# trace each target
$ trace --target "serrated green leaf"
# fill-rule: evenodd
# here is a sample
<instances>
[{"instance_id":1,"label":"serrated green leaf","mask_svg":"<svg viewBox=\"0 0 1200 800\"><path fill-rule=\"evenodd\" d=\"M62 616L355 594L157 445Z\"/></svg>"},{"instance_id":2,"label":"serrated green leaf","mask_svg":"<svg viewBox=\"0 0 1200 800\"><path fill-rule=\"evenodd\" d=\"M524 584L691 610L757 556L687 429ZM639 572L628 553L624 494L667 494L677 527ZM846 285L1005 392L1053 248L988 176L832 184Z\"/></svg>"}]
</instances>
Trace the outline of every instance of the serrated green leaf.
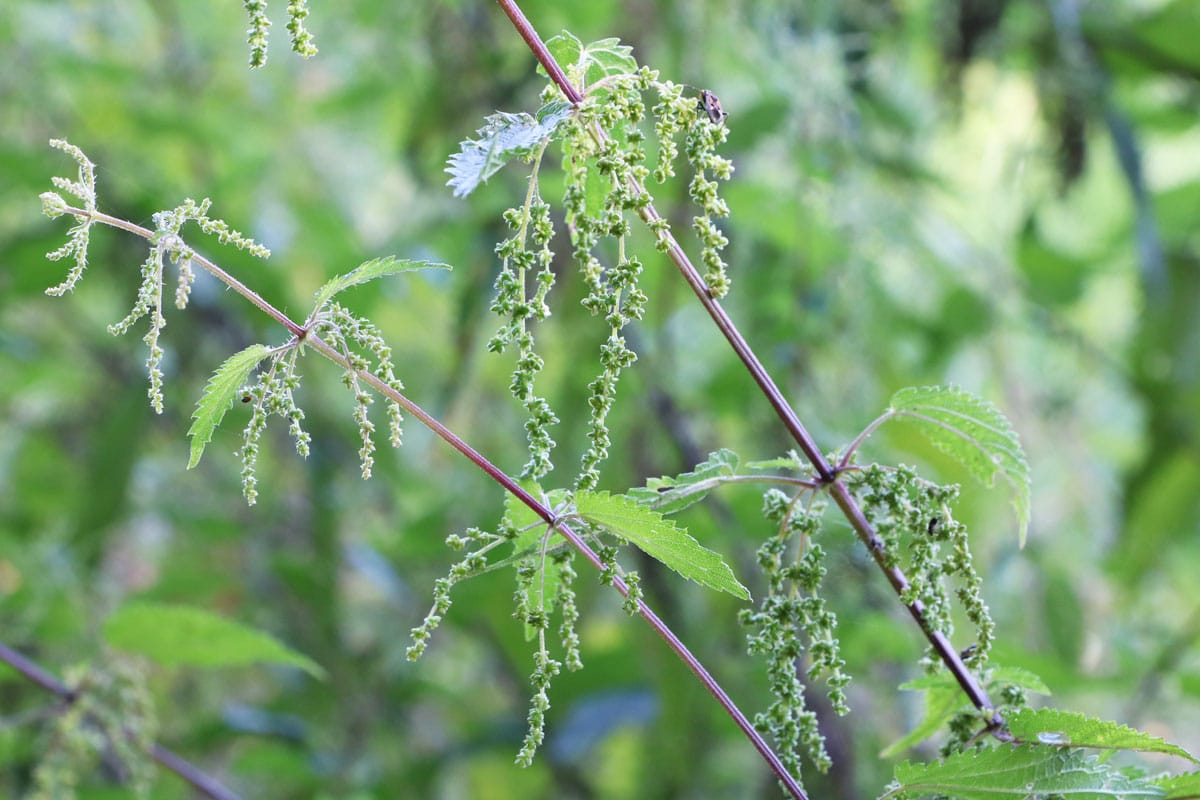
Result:
<instances>
[{"instance_id":1,"label":"serrated green leaf","mask_svg":"<svg viewBox=\"0 0 1200 800\"><path fill-rule=\"evenodd\" d=\"M449 265L425 261L399 260L391 256L366 261L350 272L335 277L322 286L315 296L314 313L324 307L334 296L351 287L385 276L417 269L435 268L440 269L452 269Z\"/></svg>"},{"instance_id":2,"label":"serrated green leaf","mask_svg":"<svg viewBox=\"0 0 1200 800\"><path fill-rule=\"evenodd\" d=\"M750 600L750 593L736 578L732 570L717 553L702 546L684 530L658 512L644 507L630 497L602 492L577 492L575 496L576 513L581 518L636 546L648 555L685 577L707 587L726 592L745 600Z\"/></svg>"},{"instance_id":3,"label":"serrated green leaf","mask_svg":"<svg viewBox=\"0 0 1200 800\"><path fill-rule=\"evenodd\" d=\"M1048 708L1036 709L1023 708L1013 712L1007 720L1009 731L1016 737L1026 742L1112 750L1133 750L1163 753L1185 758L1195 763L1200 763L1195 757L1185 750L1160 738L1131 728L1116 722L1091 718L1080 713Z\"/></svg>"},{"instance_id":4,"label":"serrated green leaf","mask_svg":"<svg viewBox=\"0 0 1200 800\"><path fill-rule=\"evenodd\" d=\"M580 39L568 31L565 30L545 41L545 45L558 64L565 70L578 64L583 50L583 44ZM544 68L539 64L536 72L543 77L549 77Z\"/></svg>"},{"instance_id":5,"label":"serrated green leaf","mask_svg":"<svg viewBox=\"0 0 1200 800\"><path fill-rule=\"evenodd\" d=\"M1166 796L1164 800L1197 800L1200 796L1200 770L1180 775L1156 778L1152 782L1164 790Z\"/></svg>"},{"instance_id":6,"label":"serrated green leaf","mask_svg":"<svg viewBox=\"0 0 1200 800\"><path fill-rule=\"evenodd\" d=\"M575 36L566 30L546 41L546 46L559 64L573 80L582 81L583 85L575 87L581 90L611 75L632 74L638 72L637 60L632 56L632 47L621 44L618 38L607 38L585 45ZM537 71L544 77L548 76L540 65Z\"/></svg>"},{"instance_id":7,"label":"serrated green leaf","mask_svg":"<svg viewBox=\"0 0 1200 800\"><path fill-rule=\"evenodd\" d=\"M1017 434L1002 413L992 404L955 386L934 386L903 388L893 395L889 406L894 416L919 423L923 432L935 446L955 459L986 485L993 486L998 475L1009 484L1019 523L1019 542L1024 546L1029 521L1031 485L1028 464Z\"/></svg>"},{"instance_id":8,"label":"serrated green leaf","mask_svg":"<svg viewBox=\"0 0 1200 800\"><path fill-rule=\"evenodd\" d=\"M319 679L324 679L325 673L321 666L307 657L287 647L269 635L199 608L148 602L131 602L117 610L104 624L103 635L106 642L116 649L141 655L163 666L228 667L260 663L284 664L300 668Z\"/></svg>"},{"instance_id":9,"label":"serrated green leaf","mask_svg":"<svg viewBox=\"0 0 1200 800\"><path fill-rule=\"evenodd\" d=\"M648 479L645 487L638 487L629 491L628 495L639 503L666 515L674 514L703 499L718 483L718 477L735 475L740 459L732 450L722 449L711 453L705 461L697 465L694 470L675 477L666 476Z\"/></svg>"},{"instance_id":10,"label":"serrated green leaf","mask_svg":"<svg viewBox=\"0 0 1200 800\"><path fill-rule=\"evenodd\" d=\"M541 144L550 138L572 113L572 105L563 101L554 101L542 107L535 116L525 113L513 114L501 112L488 116L483 127L477 131L478 138L462 141L460 151L449 158L446 170L451 176L447 184L452 187L454 197L465 197L515 157L529 155Z\"/></svg>"},{"instance_id":11,"label":"serrated green leaf","mask_svg":"<svg viewBox=\"0 0 1200 800\"><path fill-rule=\"evenodd\" d=\"M237 392L250 374L269 353L269 349L261 344L255 344L231 356L217 369L208 383L193 415L193 422L187 435L192 438L188 469L195 467L199 462L206 446L234 399Z\"/></svg>"},{"instance_id":12,"label":"serrated green leaf","mask_svg":"<svg viewBox=\"0 0 1200 800\"><path fill-rule=\"evenodd\" d=\"M902 763L895 768L895 777L906 797L950 796L959 800L992 800L1010 797L1014 800L1060 794L1075 800L1138 800L1163 797L1163 790L1147 781L1132 778L1080 751L1045 747L1001 745L993 748L965 751L941 761L926 764Z\"/></svg>"}]
</instances>

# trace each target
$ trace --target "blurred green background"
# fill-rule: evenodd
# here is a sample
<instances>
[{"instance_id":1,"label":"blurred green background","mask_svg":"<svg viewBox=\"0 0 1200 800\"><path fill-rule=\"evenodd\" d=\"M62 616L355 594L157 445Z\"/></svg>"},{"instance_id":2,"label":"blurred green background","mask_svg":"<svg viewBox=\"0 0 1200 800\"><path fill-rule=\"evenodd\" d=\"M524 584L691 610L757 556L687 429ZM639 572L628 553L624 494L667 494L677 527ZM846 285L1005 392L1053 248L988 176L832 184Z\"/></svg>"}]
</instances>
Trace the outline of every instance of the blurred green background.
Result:
<instances>
[{"instance_id":1,"label":"blurred green background","mask_svg":"<svg viewBox=\"0 0 1200 800\"><path fill-rule=\"evenodd\" d=\"M286 338L248 305L201 276L188 314L166 312L167 412L156 418L145 401L144 345L104 332L133 302L143 243L118 231L94 229L89 272L72 297L45 297L66 268L43 260L68 227L40 216L37 195L74 167L45 142L65 136L96 161L101 209L140 223L189 196L214 198L214 213L275 251L265 264L196 236L190 241L295 318L326 279L382 254L447 262L455 270L385 280L347 297L386 332L410 395L510 473L525 463L521 410L506 392L512 357L486 354L500 212L523 197L524 169L513 165L464 202L445 189L444 159L494 110L534 110L541 85L529 52L494 3L316 2L309 22L322 53L306 62L288 52L283 3L276 3L270 62L251 73L240 2L6 0L0 14L0 638L57 671L100 655L100 623L131 596L201 606L270 632L328 669L325 683L280 667L150 671L165 743L247 796L278 798L718 798L778 796L758 757L670 652L580 565L584 671L556 680L545 749L531 770L511 766L524 730L531 656L510 610L511 574L495 573L458 587L455 606L421 663L404 660L408 631L427 610L432 582L453 560L442 539L470 525L494 526L504 499L495 485L413 423L402 449L381 451L372 481L359 480L351 401L332 366L311 358L301 395L314 452L302 461L275 420L262 457L258 506L241 500L237 448L246 410L234 407L199 467L186 473L189 417L209 373L237 348ZM729 114L731 312L824 448L846 444L903 385L955 382L993 401L1014 421L1030 457L1035 492L1030 542L1022 552L1005 494L966 483L961 506L999 631L994 660L1040 673L1062 707L1121 720L1200 751L1200 446L1200 5L1191 0L874 0L528 3L523 8L546 37L566 27L585 41L617 35L665 78L716 91ZM648 315L632 336L641 361L623 378L604 488L616 490L689 468L717 446L768 459L788 449L784 432L668 262L647 248ZM828 598L840 615L854 714L831 720L814 693L836 768L806 779L814 797L875 797L892 773L877 753L920 719L920 696L894 688L919 673L920 636L843 523L830 516ZM747 658L735 618L739 605L636 560L649 600L748 712L767 705L762 665ZM580 281L563 259L551 319L538 334L548 365L541 384L558 409L558 482L568 484L586 439L585 399L603 329L579 307ZM0 672L0 796L26 791L55 702L10 672ZM757 490L740 486L687 513L691 533L725 555L757 596L752 553L765 532ZM863 457L912 464L943 482L966 477L899 425L872 438ZM686 228L685 188L660 189L660 211ZM124 797L100 771L86 778L81 797ZM175 776L160 774L154 797L189 796Z\"/></svg>"}]
</instances>

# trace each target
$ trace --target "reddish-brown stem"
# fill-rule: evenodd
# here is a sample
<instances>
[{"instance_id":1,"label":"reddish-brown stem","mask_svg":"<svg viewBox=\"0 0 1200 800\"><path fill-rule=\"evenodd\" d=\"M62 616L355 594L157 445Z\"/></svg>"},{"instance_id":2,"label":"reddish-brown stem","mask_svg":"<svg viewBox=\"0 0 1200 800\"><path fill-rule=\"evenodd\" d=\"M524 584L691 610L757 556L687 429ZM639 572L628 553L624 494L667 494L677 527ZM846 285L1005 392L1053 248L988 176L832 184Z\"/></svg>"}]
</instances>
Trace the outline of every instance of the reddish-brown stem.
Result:
<instances>
[{"instance_id":1,"label":"reddish-brown stem","mask_svg":"<svg viewBox=\"0 0 1200 800\"><path fill-rule=\"evenodd\" d=\"M532 25L515 2L508 0L498 0L501 7L550 77L572 104L577 105L583 101L583 95L573 87L561 67L550 53Z\"/></svg>"},{"instance_id":2,"label":"reddish-brown stem","mask_svg":"<svg viewBox=\"0 0 1200 800\"><path fill-rule=\"evenodd\" d=\"M554 526L577 551L598 570L605 570L604 563L586 542L566 524L560 521L553 512L525 490L514 480L422 408L369 372L356 370L358 377L395 402L473 463L550 525ZM640 598L637 602L638 612L687 666L726 711L767 762L779 779L797 799L804 800L803 791L774 752L715 679L667 625ZM315 335L310 333L306 344L342 366L349 368L341 354ZM629 589L624 580L616 575L612 584L623 597L628 597Z\"/></svg>"},{"instance_id":3,"label":"reddish-brown stem","mask_svg":"<svg viewBox=\"0 0 1200 800\"><path fill-rule=\"evenodd\" d=\"M902 571L887 561L884 545L844 483L837 479L837 473L820 450L756 355L721 305L712 295L706 283L668 228L663 228L662 237L667 246L667 253L746 368L822 481L898 595L902 595L910 585ZM970 700L980 711L992 711L991 728L998 729L1003 723L985 690L966 667L957 651L940 631L931 624L922 603L916 601L904 604L929 642ZM578 105L583 99L534 30L514 0L497 0L548 75L571 102ZM662 218L652 204L647 204L638 212L652 228ZM631 179L631 187L636 194L644 194L644 187Z\"/></svg>"},{"instance_id":4,"label":"reddish-brown stem","mask_svg":"<svg viewBox=\"0 0 1200 800\"><path fill-rule=\"evenodd\" d=\"M604 570L604 563L586 542L548 508L526 491L514 480L425 410L372 373L364 370L353 370L360 379L399 405L551 525L598 570ZM704 666L645 602L639 599L637 603L638 612L687 666L730 716L793 796L799 800L808 800L795 778L791 776L777 755ZM302 342L345 369L353 369L345 355L287 316L204 256L194 252L192 260L245 297L288 330L296 343ZM127 221L75 208L66 208L65 212L84 218L88 217L151 240L155 232ZM616 575L612 584L623 597L628 597L629 588L623 579Z\"/></svg>"},{"instance_id":5,"label":"reddish-brown stem","mask_svg":"<svg viewBox=\"0 0 1200 800\"><path fill-rule=\"evenodd\" d=\"M239 796L223 786L219 782L167 748L154 743L149 754L155 761L187 782L198 792L213 800L239 800ZM68 704L77 700L77 694L38 664L0 641L0 660L9 665L27 680L55 695Z\"/></svg>"}]
</instances>

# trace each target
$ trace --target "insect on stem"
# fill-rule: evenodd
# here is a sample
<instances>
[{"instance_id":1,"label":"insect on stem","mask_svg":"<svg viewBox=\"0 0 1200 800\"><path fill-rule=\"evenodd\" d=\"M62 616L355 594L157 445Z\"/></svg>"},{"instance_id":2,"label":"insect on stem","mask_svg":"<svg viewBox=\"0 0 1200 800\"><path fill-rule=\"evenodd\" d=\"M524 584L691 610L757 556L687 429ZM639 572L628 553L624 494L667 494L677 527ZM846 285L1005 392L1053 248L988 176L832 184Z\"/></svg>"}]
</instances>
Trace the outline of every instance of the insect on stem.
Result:
<instances>
[{"instance_id":1,"label":"insect on stem","mask_svg":"<svg viewBox=\"0 0 1200 800\"><path fill-rule=\"evenodd\" d=\"M699 103L702 110L706 113L713 124L722 124L728 114L723 108L719 99L712 91L705 89L701 89L699 93Z\"/></svg>"}]
</instances>

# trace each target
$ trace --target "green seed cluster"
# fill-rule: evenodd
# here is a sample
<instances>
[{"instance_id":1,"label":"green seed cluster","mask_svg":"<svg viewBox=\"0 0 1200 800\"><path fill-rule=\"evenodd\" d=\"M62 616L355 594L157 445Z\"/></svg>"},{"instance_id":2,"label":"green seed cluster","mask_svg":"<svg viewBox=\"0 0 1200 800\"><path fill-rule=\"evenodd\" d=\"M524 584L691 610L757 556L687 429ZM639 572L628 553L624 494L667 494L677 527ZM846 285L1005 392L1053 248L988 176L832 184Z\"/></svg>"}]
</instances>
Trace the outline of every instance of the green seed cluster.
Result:
<instances>
[{"instance_id":1,"label":"green seed cluster","mask_svg":"<svg viewBox=\"0 0 1200 800\"><path fill-rule=\"evenodd\" d=\"M88 216L80 220L68 233L68 241L62 246L46 254L47 260L56 261L69 257L75 262L63 282L46 290L46 294L59 297L72 290L86 269L90 227L96 212L95 166L79 148L62 139L52 139L49 143L51 147L63 151L77 163L77 180L72 180L57 176L50 178L53 185L80 200ZM40 195L43 213L52 219L67 213L68 203L56 192L47 192Z\"/></svg>"},{"instance_id":2,"label":"green seed cluster","mask_svg":"<svg viewBox=\"0 0 1200 800\"><path fill-rule=\"evenodd\" d=\"M515 610L514 616L536 631L538 644L534 652L534 669L530 676L530 682L534 690L527 718L528 731L514 763L526 767L530 766L538 749L544 740L545 712L551 707L548 691L553 679L561 671L562 663L550 656L546 641L545 633L549 625L549 617L545 610L544 595L535 584L544 576L544 571L534 559L523 561L517 568L517 587L514 593ZM530 597L536 597L539 601L537 605L530 604Z\"/></svg>"},{"instance_id":3,"label":"green seed cluster","mask_svg":"<svg viewBox=\"0 0 1200 800\"><path fill-rule=\"evenodd\" d=\"M313 331L343 356L348 367L343 373L342 382L354 397L353 417L360 436L360 468L363 479L371 477L375 448L374 438L375 426L369 414L374 398L361 379L360 374L370 371L397 392L403 391L403 383L395 376L391 350L377 326L336 303L331 303L314 317ZM243 399L251 404L251 414L243 434L243 444L240 450L243 494L252 506L257 498L256 470L261 441L269 416L276 415L286 420L298 454L305 458L309 455L311 438L302 426L305 415L294 398L302 379L297 365L301 342L294 340L271 353L268 368L260 372L257 382L243 390ZM398 448L402 443L402 411L395 401L388 399L386 403L390 445Z\"/></svg>"},{"instance_id":4,"label":"green seed cluster","mask_svg":"<svg viewBox=\"0 0 1200 800\"><path fill-rule=\"evenodd\" d=\"M211 201L207 198L198 203L188 197L178 208L157 212L152 216L156 231L151 241L151 250L141 269L141 283L132 309L122 320L107 327L112 335L124 335L143 317L150 316L150 327L143 339L150 351L146 364L149 377L148 396L156 413L163 412L163 373L161 367L164 352L159 344L159 337L166 323L162 308L164 255L179 269L179 282L175 296L176 306L181 309L186 307L194 277L191 264L196 252L182 240L180 232L184 224L192 221L204 232L216 235L221 244L229 244L263 258L269 257L270 251L227 225L223 220L208 218ZM70 276L67 283L54 289L65 291L73 286Z\"/></svg>"},{"instance_id":5,"label":"green seed cluster","mask_svg":"<svg viewBox=\"0 0 1200 800\"><path fill-rule=\"evenodd\" d=\"M800 775L800 752L805 753L822 773L831 765L814 713L807 708L801 674L811 683L825 675L830 701L837 714L849 713L844 690L851 678L845 673L837 633L837 619L818 592L825 573L823 548L813 540L820 530L821 504L802 505L806 492L791 496L773 488L764 494L763 516L777 525L776 535L767 538L756 554L769 588L757 609L742 611L738 619L747 629L748 653L765 657L773 702L767 710L755 716L755 726L760 732L772 736L778 744L784 761L793 774Z\"/></svg>"},{"instance_id":6,"label":"green seed cluster","mask_svg":"<svg viewBox=\"0 0 1200 800\"><path fill-rule=\"evenodd\" d=\"M251 414L243 433L243 444L239 452L242 464L241 475L243 494L249 505L255 505L257 497L257 483L256 470L261 438L266 429L268 418L273 414L288 420L289 432L296 444L297 453L303 457L309 456L311 437L301 426L305 415L293 396L301 382L297 364L299 349L285 346L272 354L268 368L261 373L256 384L244 390L243 398L251 402Z\"/></svg>"},{"instance_id":7,"label":"green seed cluster","mask_svg":"<svg viewBox=\"0 0 1200 800\"><path fill-rule=\"evenodd\" d=\"M910 585L901 595L903 603L923 603L929 622L948 637L953 633L952 597L957 598L967 618L975 628L976 644L963 660L975 669L985 666L994 637L994 624L982 596L982 581L974 568L965 526L953 518L951 506L958 496L957 485L942 486L920 479L913 467L903 466L894 469L872 464L852 475L848 482L864 508L864 513L884 543L887 564L898 566L907 558L905 569ZM942 664L937 654L931 651L925 657L926 669L935 670ZM947 586L957 584L952 595Z\"/></svg>"},{"instance_id":8,"label":"green seed cluster","mask_svg":"<svg viewBox=\"0 0 1200 800\"><path fill-rule=\"evenodd\" d=\"M167 322L161 311L162 297L163 247L155 244L141 268L141 283L132 309L121 321L107 326L111 335L123 335L141 318L150 315L150 328L142 339L150 349L146 364L149 377L148 396L156 413L162 414L163 408L163 375L161 363L164 353L158 341L160 333Z\"/></svg>"},{"instance_id":9,"label":"green seed cluster","mask_svg":"<svg viewBox=\"0 0 1200 800\"><path fill-rule=\"evenodd\" d=\"M579 648L580 640L576 628L579 616L574 585L577 574L573 567L574 553L569 550L563 550L552 557L556 561L559 577L559 584L556 595L556 601L560 611L561 619L559 629L559 634L565 651L564 656L565 665L568 670L575 671L582 669L583 665Z\"/></svg>"},{"instance_id":10,"label":"green seed cluster","mask_svg":"<svg viewBox=\"0 0 1200 800\"><path fill-rule=\"evenodd\" d=\"M374 425L368 415L375 396L362 385L359 373L371 371L396 392L403 391L403 385L395 375L391 351L379 329L371 322L350 312L338 303L333 303L318 315L315 331L344 356L349 367L343 374L343 383L355 397L354 419L359 430L361 445L359 452L362 478L370 478L374 461ZM389 443L395 448L402 444L402 415L400 407L394 400L388 399L386 403L389 422ZM369 358L366 354L374 357L374 369Z\"/></svg>"},{"instance_id":11,"label":"green seed cluster","mask_svg":"<svg viewBox=\"0 0 1200 800\"><path fill-rule=\"evenodd\" d=\"M621 372L636 361L636 353L629 348L621 331L631 322L642 318L648 298L637 284L644 266L637 257L627 255L626 247L631 228L626 212L636 212L649 203L649 195L634 188L646 177L644 135L636 125L646 116L640 92L648 86L649 75L644 72L610 84L602 103L586 105L569 124L564 161L568 180L563 199L575 257L588 293L581 302L593 315L603 317L609 328L609 336L601 346L601 374L589 384L589 447L582 457L577 489L592 490L599 485L600 465L607 457L611 443L607 422ZM608 268L596 253L602 241L615 240L617 255L615 264ZM593 138L597 125L608 134L598 146Z\"/></svg>"},{"instance_id":12,"label":"green seed cluster","mask_svg":"<svg viewBox=\"0 0 1200 800\"><path fill-rule=\"evenodd\" d=\"M146 668L140 661L116 656L107 656L98 662L70 667L65 676L65 683L73 694L56 716L47 741L39 749L41 757L33 773L33 789L28 796L32 800L53 800L76 797L80 777L95 769L103 757L105 766L119 768L136 798L150 798L156 774L154 764L150 757L158 727L151 694L146 684Z\"/></svg>"},{"instance_id":13,"label":"green seed cluster","mask_svg":"<svg viewBox=\"0 0 1200 800\"><path fill-rule=\"evenodd\" d=\"M247 43L250 47L249 65L253 68L262 67L267 62L268 53L270 20L268 16L268 0L244 0L243 5L248 17ZM318 53L314 38L304 25L309 13L307 0L289 0L286 11L288 18L287 28L289 32L292 50L306 59Z\"/></svg>"},{"instance_id":14,"label":"green seed cluster","mask_svg":"<svg viewBox=\"0 0 1200 800\"><path fill-rule=\"evenodd\" d=\"M250 55L249 64L253 69L263 66L267 62L269 31L271 23L267 15L267 0L244 0L243 4L249 19L249 27L247 31L247 43L250 47Z\"/></svg>"},{"instance_id":15,"label":"green seed cluster","mask_svg":"<svg viewBox=\"0 0 1200 800\"><path fill-rule=\"evenodd\" d=\"M727 294L731 284L721 252L728 244L728 240L714 222L713 218L725 218L729 216L729 207L719 195L717 180L727 180L733 175L732 161L716 154L717 148L726 141L728 130L723 123L713 123L706 115L695 113L685 139L685 154L695 173L689 185L689 194L694 203L701 209L701 213L693 218L693 228L702 244L702 259L705 270L704 277L712 296L719 299Z\"/></svg>"},{"instance_id":16,"label":"green seed cluster","mask_svg":"<svg viewBox=\"0 0 1200 800\"><path fill-rule=\"evenodd\" d=\"M479 547L452 566L447 576L435 580L432 606L420 625L412 629L410 636L412 643L406 650L406 657L411 661L416 661L423 655L434 632L451 608L451 591L454 585L484 570L486 566L486 556L489 551L511 539L501 535L493 534L477 528L468 528L463 535L450 534L445 541L451 548L460 551L475 544Z\"/></svg>"},{"instance_id":17,"label":"green seed cluster","mask_svg":"<svg viewBox=\"0 0 1200 800\"><path fill-rule=\"evenodd\" d=\"M607 326L608 334L600 345L600 373L588 384L588 443L574 487L594 491L611 445L607 422L621 374L638 359L627 343L624 328L643 318L648 300L639 283L645 265L632 251L632 217L649 218L659 246L664 247L670 226L647 211L652 200L644 185L652 174L660 183L674 176L682 139L694 174L690 191L702 214L695 224L704 244L705 275L715 296L723 295L729 286L719 252L727 242L711 220L730 213L717 194L717 180L730 177L732 164L714 153L725 138L724 126L713 122L679 86L657 82L657 73L643 67L630 74L608 74L587 87L587 98L554 134L562 146L565 181L563 205L572 256L587 293L580 303ZM491 352L517 351L509 390L525 410L529 455L522 477L540 479L554 470L551 456L555 443L548 432L559 420L535 386L545 362L535 349L535 327L551 315L546 299L554 283L551 208L541 195L538 175L548 141L527 154L532 167L523 202L503 213L507 234L495 249L500 262L491 309L502 321L487 345ZM550 682L565 664L568 669L581 668L572 568L568 550L543 551L516 564L515 616L537 637L527 735L516 760L529 765L543 738ZM802 609L812 620L813 675L826 672L836 705L845 705L833 618L818 601L808 598ZM629 588L623 609L637 615L642 591L638 574L625 572L617 562L617 547L605 544L595 530L586 532L602 563L600 580L609 586L620 579ZM433 609L414 633L413 656L423 653L428 636L449 608L449 591L458 579L453 572L435 585ZM643 94L653 89L659 93L653 111L658 153L653 170L646 164L647 112ZM563 663L549 656L545 640L555 603L561 610L559 633L565 652ZM579 64L565 66L577 86L592 74ZM547 569L558 575L554 598L546 597ZM557 89L550 85L542 97L547 103L558 99ZM500 536L508 542L519 534L501 526ZM807 727L794 741L813 742ZM467 547L468 539L453 538L452 545ZM808 556L819 562L819 547Z\"/></svg>"},{"instance_id":18,"label":"green seed cluster","mask_svg":"<svg viewBox=\"0 0 1200 800\"><path fill-rule=\"evenodd\" d=\"M304 21L308 15L307 0L288 0L287 13L289 20L287 27L290 35L292 51L308 59L318 53L314 38L304 25Z\"/></svg>"},{"instance_id":19,"label":"green seed cluster","mask_svg":"<svg viewBox=\"0 0 1200 800\"><path fill-rule=\"evenodd\" d=\"M555 280L552 264L554 254L550 247L554 231L549 206L538 194L537 168L543 151L538 151L524 205L505 211L504 220L512 234L497 246L496 252L502 259L501 270L495 282L496 295L490 309L505 320L488 344L488 350L499 353L515 343L518 350L517 361L510 384L510 392L524 407L528 416L525 423L530 457L523 471L523 477L541 478L553 469L551 453L556 443L549 434L549 428L559 421L548 402L535 391L536 377L545 364L534 348L534 333L530 324L544 320L552 314L546 300ZM534 294L527 295L527 282L536 270Z\"/></svg>"},{"instance_id":20,"label":"green seed cluster","mask_svg":"<svg viewBox=\"0 0 1200 800\"><path fill-rule=\"evenodd\" d=\"M545 720L545 713L550 707L548 689L554 677L561 671L561 662L551 658L545 648L539 648L535 653L535 667L530 676L530 682L535 691L531 701L531 705L527 718L528 731L514 762L526 768L531 765L538 749L544 740Z\"/></svg>"},{"instance_id":21,"label":"green seed cluster","mask_svg":"<svg viewBox=\"0 0 1200 800\"><path fill-rule=\"evenodd\" d=\"M114 335L124 335L143 317L150 317L149 330L143 338L149 349L146 365L149 379L148 397L156 413L163 412L163 378L162 363L164 352L159 343L160 334L166 322L162 309L164 256L178 267L179 281L175 295L176 307L186 308L194 278L192 263L195 253L182 239L180 232L185 223L193 222L204 232L215 235L222 244L229 244L263 258L270 257L268 250L230 227L223 220L209 218L210 199L197 203L189 197L175 209L161 211L153 215L155 229L151 242L151 250L141 269L141 282L131 310L123 319L107 328ZM66 244L46 254L50 261L72 258L74 263L63 282L46 290L47 295L61 296L73 290L86 268L91 226L98 216L94 166L79 148L61 139L50 140L51 146L69 155L77 163L77 177L73 180L57 176L52 178L53 186L81 200L86 215L70 230ZM47 192L40 196L44 213L52 219L71 212L68 204L59 193Z\"/></svg>"},{"instance_id":22,"label":"green seed cluster","mask_svg":"<svg viewBox=\"0 0 1200 800\"><path fill-rule=\"evenodd\" d=\"M679 154L677 136L679 132L695 122L698 118L695 98L684 97L684 87L668 82L657 86L659 94L659 101L652 109L655 119L655 132L658 145L658 154L653 173L656 182L662 184L675 176L675 164Z\"/></svg>"}]
</instances>

